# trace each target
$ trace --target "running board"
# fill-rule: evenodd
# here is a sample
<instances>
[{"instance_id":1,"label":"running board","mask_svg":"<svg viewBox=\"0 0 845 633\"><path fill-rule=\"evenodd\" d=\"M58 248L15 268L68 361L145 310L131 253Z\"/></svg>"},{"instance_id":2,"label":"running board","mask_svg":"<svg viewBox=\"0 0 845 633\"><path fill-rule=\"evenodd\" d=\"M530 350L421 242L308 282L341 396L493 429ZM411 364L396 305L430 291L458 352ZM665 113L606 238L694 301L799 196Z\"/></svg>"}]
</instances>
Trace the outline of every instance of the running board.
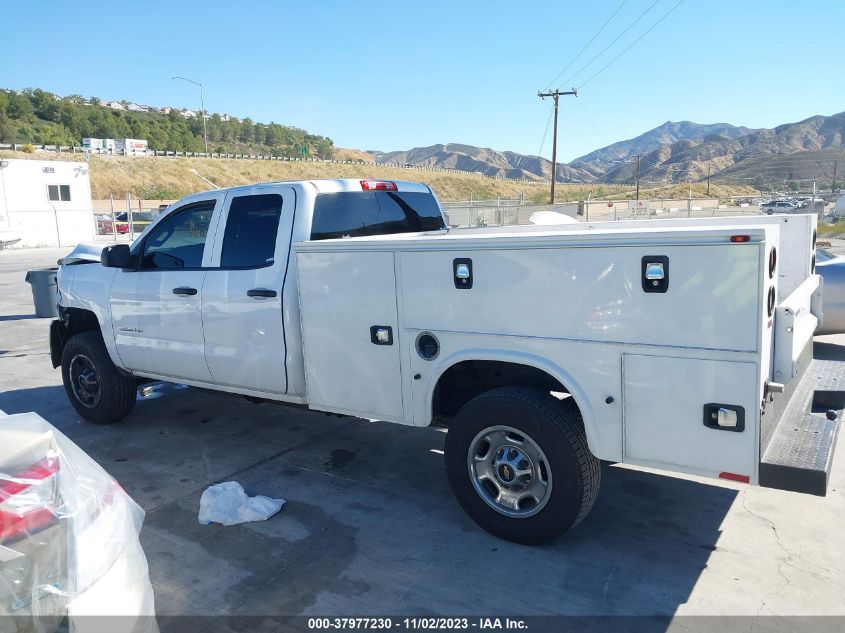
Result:
<instances>
[{"instance_id":1,"label":"running board","mask_svg":"<svg viewBox=\"0 0 845 633\"><path fill-rule=\"evenodd\" d=\"M775 403L774 410L782 410L782 415L774 420L770 417L773 428L764 434L759 471L759 486L823 496L826 495L841 418L845 407L845 362L812 359L809 363L794 388L782 397L789 399L784 403Z\"/></svg>"}]
</instances>

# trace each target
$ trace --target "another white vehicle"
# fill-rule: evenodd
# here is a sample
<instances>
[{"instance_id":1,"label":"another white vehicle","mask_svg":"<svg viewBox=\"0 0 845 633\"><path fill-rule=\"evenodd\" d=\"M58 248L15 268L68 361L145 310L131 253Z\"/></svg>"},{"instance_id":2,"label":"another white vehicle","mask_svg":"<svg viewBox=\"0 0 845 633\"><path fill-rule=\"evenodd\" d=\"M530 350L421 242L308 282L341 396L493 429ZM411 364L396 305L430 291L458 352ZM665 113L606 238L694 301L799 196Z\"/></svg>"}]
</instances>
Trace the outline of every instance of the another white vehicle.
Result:
<instances>
[{"instance_id":1,"label":"another white vehicle","mask_svg":"<svg viewBox=\"0 0 845 633\"><path fill-rule=\"evenodd\" d=\"M845 217L845 195L840 195L836 200L834 204L833 211L833 216L838 218L839 217Z\"/></svg>"},{"instance_id":2,"label":"another white vehicle","mask_svg":"<svg viewBox=\"0 0 845 633\"><path fill-rule=\"evenodd\" d=\"M161 380L302 405L312 409L418 426L448 424L445 455L447 476L461 505L480 526L505 539L532 544L552 540L586 517L597 496L603 459L820 495L825 495L845 392L836 382L835 364L812 359L812 337L821 316L820 281L812 271L815 217L660 223L447 231L437 200L426 185L378 180L331 180L265 184L194 194L170 206L130 245L81 247L64 260L58 274L60 317L50 328L53 365L61 367L68 398L82 417L98 424L118 421L133 409L138 381Z\"/></svg>"},{"instance_id":3,"label":"another white vehicle","mask_svg":"<svg viewBox=\"0 0 845 633\"><path fill-rule=\"evenodd\" d=\"M798 209L799 205L793 201L783 200L773 200L761 205L761 211L770 215L776 213L787 213L792 212Z\"/></svg>"},{"instance_id":4,"label":"another white vehicle","mask_svg":"<svg viewBox=\"0 0 845 633\"><path fill-rule=\"evenodd\" d=\"M157 633L153 593L146 559L138 538L144 512L100 466L56 429L35 413L7 415L0 411L0 425L3 441L0 445L0 623L0 630L12 633L46 632L56 630L67 615L71 621L71 631L85 633L104 630L101 616L117 616L106 627L115 633Z\"/></svg>"}]
</instances>

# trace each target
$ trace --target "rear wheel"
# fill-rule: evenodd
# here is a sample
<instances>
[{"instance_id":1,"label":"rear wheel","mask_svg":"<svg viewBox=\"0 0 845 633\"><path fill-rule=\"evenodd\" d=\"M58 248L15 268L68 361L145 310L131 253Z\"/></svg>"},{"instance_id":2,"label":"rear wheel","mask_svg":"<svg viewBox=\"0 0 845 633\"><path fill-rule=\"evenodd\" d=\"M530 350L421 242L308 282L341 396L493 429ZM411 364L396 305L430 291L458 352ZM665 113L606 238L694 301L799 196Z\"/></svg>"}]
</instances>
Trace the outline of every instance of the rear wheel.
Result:
<instances>
[{"instance_id":1,"label":"rear wheel","mask_svg":"<svg viewBox=\"0 0 845 633\"><path fill-rule=\"evenodd\" d=\"M450 484L460 504L478 525L500 538L524 544L541 544L553 540L581 521L588 513L596 499L600 482L600 462L589 451L579 412L571 398L561 401L540 390L521 387L504 387L491 390L473 399L461 409L451 424L447 435L445 457Z\"/></svg>"},{"instance_id":2,"label":"rear wheel","mask_svg":"<svg viewBox=\"0 0 845 633\"><path fill-rule=\"evenodd\" d=\"M67 342L62 352L62 376L65 389L70 402L79 415L87 421L98 424L108 424L120 420L132 410L136 401L136 386L134 378L121 373L111 361L99 332L85 332L71 337Z\"/></svg>"}]
</instances>

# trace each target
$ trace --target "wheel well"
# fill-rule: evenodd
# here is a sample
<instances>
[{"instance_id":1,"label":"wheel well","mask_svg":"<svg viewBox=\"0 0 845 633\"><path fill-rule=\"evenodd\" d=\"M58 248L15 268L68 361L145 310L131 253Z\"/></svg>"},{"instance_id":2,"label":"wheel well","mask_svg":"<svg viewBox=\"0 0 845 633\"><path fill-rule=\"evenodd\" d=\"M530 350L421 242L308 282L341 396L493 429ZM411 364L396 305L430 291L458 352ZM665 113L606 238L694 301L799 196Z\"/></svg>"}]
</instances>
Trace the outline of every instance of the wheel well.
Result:
<instances>
[{"instance_id":1,"label":"wheel well","mask_svg":"<svg viewBox=\"0 0 845 633\"><path fill-rule=\"evenodd\" d=\"M533 366L501 361L488 361L472 360L457 363L445 371L440 377L435 388L432 406L432 419L439 420L451 417L465 404L477 396L496 387L513 386L535 387L550 392L569 393L565 386L555 378L544 371Z\"/></svg>"},{"instance_id":2,"label":"wheel well","mask_svg":"<svg viewBox=\"0 0 845 633\"><path fill-rule=\"evenodd\" d=\"M90 311L78 308L65 308L62 312L62 319L65 325L67 336L69 338L74 335L89 331L100 331L100 324L95 314Z\"/></svg>"}]
</instances>

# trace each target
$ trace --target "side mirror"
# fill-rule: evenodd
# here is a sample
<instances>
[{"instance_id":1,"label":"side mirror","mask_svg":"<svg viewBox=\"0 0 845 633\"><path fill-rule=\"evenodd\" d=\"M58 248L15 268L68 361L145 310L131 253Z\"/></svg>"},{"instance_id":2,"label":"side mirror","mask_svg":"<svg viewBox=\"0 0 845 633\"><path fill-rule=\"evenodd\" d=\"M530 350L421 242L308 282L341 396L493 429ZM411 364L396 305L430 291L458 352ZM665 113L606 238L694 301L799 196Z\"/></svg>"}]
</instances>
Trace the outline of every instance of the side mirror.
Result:
<instances>
[{"instance_id":1,"label":"side mirror","mask_svg":"<svg viewBox=\"0 0 845 633\"><path fill-rule=\"evenodd\" d=\"M115 244L104 248L101 254L101 264L106 267L113 268L124 268L129 262L131 253L129 245L125 244Z\"/></svg>"}]
</instances>

